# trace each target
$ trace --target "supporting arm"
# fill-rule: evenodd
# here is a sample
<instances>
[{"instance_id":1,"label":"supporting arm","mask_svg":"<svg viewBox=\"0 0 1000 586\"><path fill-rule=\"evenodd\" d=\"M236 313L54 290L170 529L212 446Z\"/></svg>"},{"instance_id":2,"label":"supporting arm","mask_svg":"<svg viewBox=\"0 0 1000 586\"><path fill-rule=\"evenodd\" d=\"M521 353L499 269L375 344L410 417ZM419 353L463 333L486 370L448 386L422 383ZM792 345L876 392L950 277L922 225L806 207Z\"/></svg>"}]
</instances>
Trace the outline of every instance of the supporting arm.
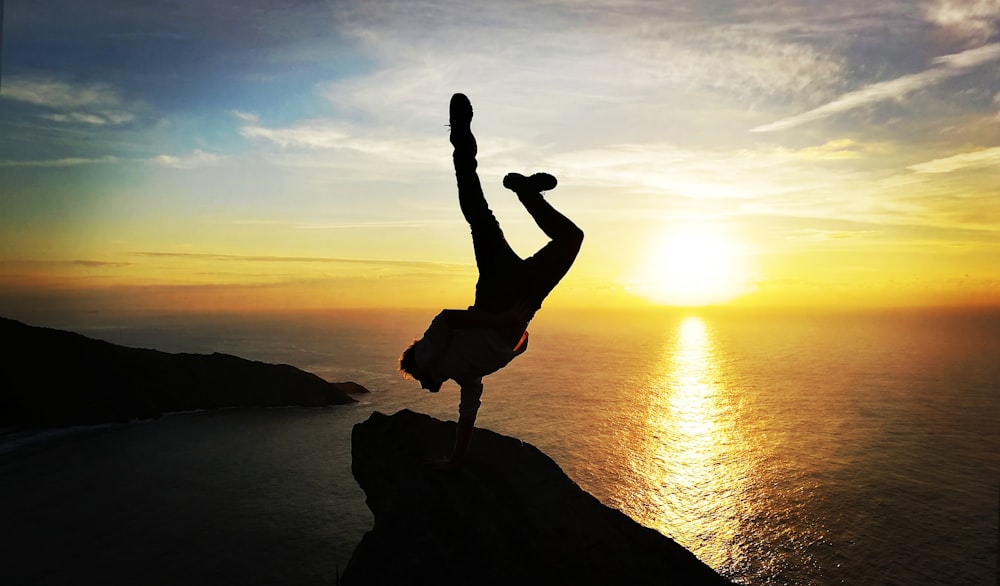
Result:
<instances>
[{"instance_id":1,"label":"supporting arm","mask_svg":"<svg viewBox=\"0 0 1000 586\"><path fill-rule=\"evenodd\" d=\"M481 379L476 381L461 383L461 400L459 408L459 419L457 424L454 448L450 461L451 467L460 467L467 457L483 390Z\"/></svg>"}]
</instances>

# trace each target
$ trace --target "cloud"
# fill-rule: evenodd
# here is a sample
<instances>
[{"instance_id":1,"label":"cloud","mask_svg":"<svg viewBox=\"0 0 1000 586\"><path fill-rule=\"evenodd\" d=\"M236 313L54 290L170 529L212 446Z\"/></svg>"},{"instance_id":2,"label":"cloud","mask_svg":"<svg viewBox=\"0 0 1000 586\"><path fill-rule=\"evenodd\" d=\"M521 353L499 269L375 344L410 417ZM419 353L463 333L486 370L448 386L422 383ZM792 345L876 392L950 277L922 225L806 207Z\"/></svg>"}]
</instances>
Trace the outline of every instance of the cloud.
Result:
<instances>
[{"instance_id":1,"label":"cloud","mask_svg":"<svg viewBox=\"0 0 1000 586\"><path fill-rule=\"evenodd\" d=\"M224 161L226 157L211 153L196 150L185 156L178 156L163 154L145 160L123 159L113 156L108 156L89 158L75 157L47 160L6 160L0 161L0 167L62 168L88 165L111 164L122 162L144 162L163 167L181 169L188 169L217 164Z\"/></svg>"},{"instance_id":2,"label":"cloud","mask_svg":"<svg viewBox=\"0 0 1000 586\"><path fill-rule=\"evenodd\" d=\"M664 2L599 4L586 2L535 3L516 8L504 3L489 4L445 3L425 12L409 10L404 2L353 4L339 23L342 32L355 40L375 64L369 72L330 83L325 94L334 106L381 122L388 116L405 123L442 124L446 115L442 105L453 90L467 91L475 105L490 99L492 117L504 120L500 129L512 136L529 136L516 126L531 129L557 112L564 119L583 116L595 124L609 119L610 133L624 128L669 126L665 119L686 109L706 109L720 98L745 109L766 99L820 101L838 90L843 60L793 36L790 25L783 28L761 21L735 23L722 19L713 23L700 3ZM639 125L625 115L645 118ZM648 107L648 117L636 111Z\"/></svg>"},{"instance_id":3,"label":"cloud","mask_svg":"<svg viewBox=\"0 0 1000 586\"><path fill-rule=\"evenodd\" d=\"M219 261L293 263L348 264L356 264L405 268L434 268L469 269L471 265L437 262L388 259L368 259L329 257L276 256L254 255L241 255L206 253L160 252L142 251L133 254L147 257L212 260Z\"/></svg>"},{"instance_id":4,"label":"cloud","mask_svg":"<svg viewBox=\"0 0 1000 586\"><path fill-rule=\"evenodd\" d=\"M886 100L898 100L912 93L968 72L977 67L993 61L1000 60L1000 42L937 58L932 61L933 67L918 73L907 75L891 80L869 85L859 90L845 94L831 102L809 111L768 124L755 127L751 132L771 132L790 128Z\"/></svg>"},{"instance_id":5,"label":"cloud","mask_svg":"<svg viewBox=\"0 0 1000 586\"><path fill-rule=\"evenodd\" d=\"M971 226L996 228L995 189L987 177L984 182L970 182L959 176L949 177L944 173L961 169L981 169L1000 164L1000 146L907 167L910 160L907 145L885 142L840 139L797 149L763 145L745 149L696 149L667 144L635 144L563 153L546 160L546 165L565 181L566 188L618 194L610 205L599 199L589 205L588 213L599 213L602 222L666 219L702 216L735 219L756 216L773 218L782 217L857 221L880 225L909 225L949 227Z\"/></svg>"},{"instance_id":6,"label":"cloud","mask_svg":"<svg viewBox=\"0 0 1000 586\"><path fill-rule=\"evenodd\" d=\"M853 159L859 159L866 153L876 149L871 145L860 145L856 141L849 139L839 139L829 141L821 145L812 147L806 147L796 152L797 156L803 160L822 161Z\"/></svg>"},{"instance_id":7,"label":"cloud","mask_svg":"<svg viewBox=\"0 0 1000 586\"><path fill-rule=\"evenodd\" d=\"M255 125L259 123L259 116L253 113L245 112L237 110L232 110L231 114L240 120L247 123Z\"/></svg>"},{"instance_id":8,"label":"cloud","mask_svg":"<svg viewBox=\"0 0 1000 586\"><path fill-rule=\"evenodd\" d=\"M121 160L113 156L105 156L96 158L81 158L75 157L47 160L29 160L25 161L11 160L0 161L0 167L29 167L44 168L49 167L53 168L100 164L112 164Z\"/></svg>"},{"instance_id":9,"label":"cloud","mask_svg":"<svg viewBox=\"0 0 1000 586\"><path fill-rule=\"evenodd\" d=\"M955 155L908 166L909 169L918 173L946 173L969 168L980 168L994 166L1000 166L1000 147L994 147Z\"/></svg>"},{"instance_id":10,"label":"cloud","mask_svg":"<svg viewBox=\"0 0 1000 586\"><path fill-rule=\"evenodd\" d=\"M33 77L16 77L5 80L0 97L28 104L49 111L39 115L44 119L59 123L99 126L108 125L120 125L136 119L138 106L127 103L112 86L102 83L74 83L50 77L35 76Z\"/></svg>"},{"instance_id":11,"label":"cloud","mask_svg":"<svg viewBox=\"0 0 1000 586\"><path fill-rule=\"evenodd\" d=\"M132 266L134 263L126 262L120 262L93 260L80 259L72 261L71 264L89 268L120 268Z\"/></svg>"},{"instance_id":12,"label":"cloud","mask_svg":"<svg viewBox=\"0 0 1000 586\"><path fill-rule=\"evenodd\" d=\"M427 161L428 145L445 148L446 138L429 144L427 139L415 138L396 129L377 129L357 127L337 119L329 118L308 120L286 127L269 127L259 124L253 115L239 116L251 123L242 126L239 131L242 136L250 140L265 141L287 150L341 150L385 158ZM315 166L306 156L294 160L277 160L285 164Z\"/></svg>"},{"instance_id":13,"label":"cloud","mask_svg":"<svg viewBox=\"0 0 1000 586\"><path fill-rule=\"evenodd\" d=\"M301 123L290 127L280 128L268 128L255 123L248 124L240 128L240 134L249 139L262 139L273 143L283 148L303 148L326 149L346 146L346 141L350 136L340 123L330 120L316 120Z\"/></svg>"},{"instance_id":14,"label":"cloud","mask_svg":"<svg viewBox=\"0 0 1000 586\"><path fill-rule=\"evenodd\" d=\"M331 118L308 120L291 126L271 128L255 123L243 125L239 131L242 136L253 141L269 143L286 152L268 154L268 162L285 167L303 168L342 169L347 175L387 178L401 175L403 167L414 173L421 169L437 169L448 161L445 153L450 152L444 125L439 139L413 135L397 128L364 128ZM392 173L387 172L391 163ZM328 151L335 151L335 157Z\"/></svg>"},{"instance_id":15,"label":"cloud","mask_svg":"<svg viewBox=\"0 0 1000 586\"><path fill-rule=\"evenodd\" d=\"M943 28L947 29L972 42L984 42L994 35L1000 22L1000 0L936 0L928 4L926 11L927 20Z\"/></svg>"},{"instance_id":16,"label":"cloud","mask_svg":"<svg viewBox=\"0 0 1000 586\"><path fill-rule=\"evenodd\" d=\"M637 193L652 193L663 201L673 196L706 203L710 200L717 200L718 209L726 213L738 212L738 207L751 200L771 200L794 194L817 192L817 177L824 176L826 185L848 185L856 179L843 163L865 158L871 153L883 153L891 148L882 143L863 143L848 139L837 139L818 145L794 149L760 146L750 149L704 149L686 148L666 143L613 145L606 148L574 151L552 157L548 162L550 167L581 185L611 186ZM850 198L851 190L844 190L845 198Z\"/></svg>"},{"instance_id":17,"label":"cloud","mask_svg":"<svg viewBox=\"0 0 1000 586\"><path fill-rule=\"evenodd\" d=\"M215 165L225 160L224 156L206 152L199 150L195 150L189 155L179 157L172 155L162 154L149 159L148 162L155 165L168 168L181 169L189 169L207 166Z\"/></svg>"},{"instance_id":18,"label":"cloud","mask_svg":"<svg viewBox=\"0 0 1000 586\"><path fill-rule=\"evenodd\" d=\"M98 268L120 268L132 266L134 263L122 261L110 261L87 259L59 260L12 259L7 259L0 262L3 267L15 267L21 269L31 269L53 267L75 267Z\"/></svg>"},{"instance_id":19,"label":"cloud","mask_svg":"<svg viewBox=\"0 0 1000 586\"><path fill-rule=\"evenodd\" d=\"M75 84L48 78L40 77L36 78L16 78L7 81L3 89L3 97L32 104L56 109L102 107L109 105L119 105L122 101L115 91L106 85L102 84Z\"/></svg>"}]
</instances>

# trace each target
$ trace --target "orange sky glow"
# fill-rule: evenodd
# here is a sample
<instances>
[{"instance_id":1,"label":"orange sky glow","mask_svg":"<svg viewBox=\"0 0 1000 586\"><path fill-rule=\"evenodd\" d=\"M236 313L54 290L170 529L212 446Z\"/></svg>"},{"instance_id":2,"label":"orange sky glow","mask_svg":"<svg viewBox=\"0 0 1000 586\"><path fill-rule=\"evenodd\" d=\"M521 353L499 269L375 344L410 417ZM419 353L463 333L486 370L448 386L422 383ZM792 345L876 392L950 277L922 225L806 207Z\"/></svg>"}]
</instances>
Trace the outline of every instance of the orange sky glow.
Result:
<instances>
[{"instance_id":1,"label":"orange sky glow","mask_svg":"<svg viewBox=\"0 0 1000 586\"><path fill-rule=\"evenodd\" d=\"M274 18L248 18L237 3L217 2L209 12L181 3L166 20L154 4L120 12L101 2L45 10L27 2L6 6L0 104L0 314L12 316L58 308L85 311L283 311L378 307L427 308L469 306L476 275L470 240L457 206L446 126L450 93L462 91L472 98L484 189L515 250L528 256L545 241L500 180L506 172L550 171L561 181L548 198L588 234L578 261L545 306L621 308L672 305L879 307L1000 306L1000 34L1000 9L933 0L914 10L866 12L866 4L820 4L803 11L788 3L707 8L701 3L547 4L522 11L441 0L433 14L409 14L406 3L316 2L292 11L263 1L258 8Z\"/></svg>"}]
</instances>

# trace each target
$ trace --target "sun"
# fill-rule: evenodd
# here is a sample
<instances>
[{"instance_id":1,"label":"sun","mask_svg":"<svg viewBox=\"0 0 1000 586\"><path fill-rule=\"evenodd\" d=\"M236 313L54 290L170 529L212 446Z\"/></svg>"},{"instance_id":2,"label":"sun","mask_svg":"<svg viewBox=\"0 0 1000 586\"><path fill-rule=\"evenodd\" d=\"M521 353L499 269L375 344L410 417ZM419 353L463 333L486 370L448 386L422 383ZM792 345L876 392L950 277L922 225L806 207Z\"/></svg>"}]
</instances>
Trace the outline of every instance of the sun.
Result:
<instances>
[{"instance_id":1,"label":"sun","mask_svg":"<svg viewBox=\"0 0 1000 586\"><path fill-rule=\"evenodd\" d=\"M652 239L636 270L633 280L633 288L642 296L655 303L668 305L689 306L713 305L730 301L750 291L752 287L747 247L731 238L723 228L708 223L671 228L662 232Z\"/></svg>"}]
</instances>

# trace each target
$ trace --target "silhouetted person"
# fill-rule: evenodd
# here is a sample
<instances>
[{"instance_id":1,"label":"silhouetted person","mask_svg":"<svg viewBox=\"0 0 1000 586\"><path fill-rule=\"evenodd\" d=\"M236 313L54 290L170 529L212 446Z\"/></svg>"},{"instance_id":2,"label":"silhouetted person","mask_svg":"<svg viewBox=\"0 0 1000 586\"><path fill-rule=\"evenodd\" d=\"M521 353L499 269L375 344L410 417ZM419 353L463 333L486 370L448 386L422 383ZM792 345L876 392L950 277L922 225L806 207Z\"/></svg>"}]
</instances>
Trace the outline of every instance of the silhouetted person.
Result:
<instances>
[{"instance_id":1,"label":"silhouetted person","mask_svg":"<svg viewBox=\"0 0 1000 586\"><path fill-rule=\"evenodd\" d=\"M477 144L471 131L472 105L464 94L455 94L450 101L450 140L454 148L453 158L461 210L470 227L479 275L473 305L465 310L445 309L436 316L422 337L405 350L400 359L400 371L408 378L416 378L427 391L436 392L450 378L460 385L461 395L454 450L447 466L459 466L466 456L483 392L482 378L500 369L526 350L528 341L527 325L546 297L569 269L578 254L584 234L575 224L552 207L540 193L556 188L557 178L544 172L527 177L514 173L504 176L503 185L516 193L518 198L550 241L528 259L521 259L509 246L494 215L488 206L477 173Z\"/></svg>"}]
</instances>

